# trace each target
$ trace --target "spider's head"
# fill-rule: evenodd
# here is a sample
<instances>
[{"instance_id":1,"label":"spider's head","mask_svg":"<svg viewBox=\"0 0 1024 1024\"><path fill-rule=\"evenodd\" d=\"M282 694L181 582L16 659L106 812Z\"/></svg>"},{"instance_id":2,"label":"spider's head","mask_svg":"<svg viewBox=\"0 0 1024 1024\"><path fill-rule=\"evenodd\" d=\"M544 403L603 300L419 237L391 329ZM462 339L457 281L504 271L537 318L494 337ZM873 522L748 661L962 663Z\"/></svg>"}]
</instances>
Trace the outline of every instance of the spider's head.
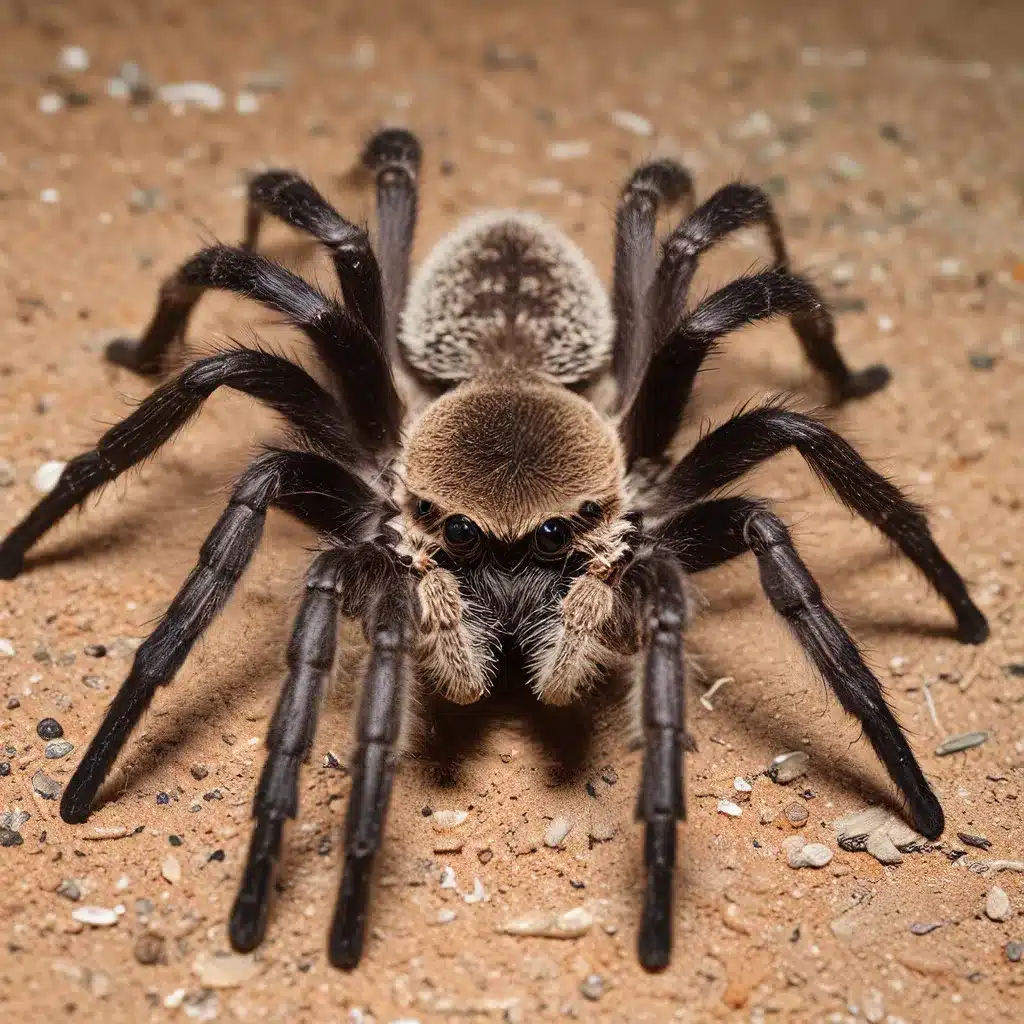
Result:
<instances>
[{"instance_id":1,"label":"spider's head","mask_svg":"<svg viewBox=\"0 0 1024 1024\"><path fill-rule=\"evenodd\" d=\"M624 463L614 428L584 399L538 376L524 373L478 376L434 401L415 427L406 448L407 516L455 558L460 547L468 547L476 535L507 546L531 539L539 554L549 553L553 559L567 550L567 529L613 522L622 513Z\"/></svg>"}]
</instances>

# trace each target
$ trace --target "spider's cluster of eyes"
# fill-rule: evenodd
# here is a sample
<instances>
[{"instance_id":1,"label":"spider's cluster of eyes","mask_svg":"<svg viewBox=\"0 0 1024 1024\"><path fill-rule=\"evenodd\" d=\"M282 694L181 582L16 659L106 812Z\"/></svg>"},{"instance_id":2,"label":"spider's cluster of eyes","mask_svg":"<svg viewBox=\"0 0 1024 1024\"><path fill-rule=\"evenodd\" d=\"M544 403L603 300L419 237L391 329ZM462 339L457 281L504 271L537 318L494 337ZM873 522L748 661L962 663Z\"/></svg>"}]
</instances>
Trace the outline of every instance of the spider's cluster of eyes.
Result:
<instances>
[{"instance_id":1,"label":"spider's cluster of eyes","mask_svg":"<svg viewBox=\"0 0 1024 1024\"><path fill-rule=\"evenodd\" d=\"M414 502L414 515L422 524L437 528L448 554L461 561L470 561L481 553L486 543L484 531L471 519L463 514L453 514L441 519L432 503L424 498ZM545 520L533 530L529 540L534 556L543 561L555 561L566 556L572 549L574 537L573 522L564 518L556 517ZM593 501L585 501L580 507L577 517L581 525L591 526L598 521L603 513L600 505Z\"/></svg>"}]
</instances>

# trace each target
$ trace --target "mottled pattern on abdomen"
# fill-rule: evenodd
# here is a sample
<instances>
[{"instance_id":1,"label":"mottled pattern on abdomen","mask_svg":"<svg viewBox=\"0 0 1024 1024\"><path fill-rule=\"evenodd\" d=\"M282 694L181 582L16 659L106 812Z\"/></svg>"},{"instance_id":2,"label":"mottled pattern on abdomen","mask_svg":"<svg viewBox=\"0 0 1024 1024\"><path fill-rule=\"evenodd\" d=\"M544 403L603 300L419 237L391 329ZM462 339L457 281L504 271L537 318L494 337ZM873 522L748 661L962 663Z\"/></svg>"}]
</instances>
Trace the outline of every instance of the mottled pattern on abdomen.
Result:
<instances>
[{"instance_id":1,"label":"mottled pattern on abdomen","mask_svg":"<svg viewBox=\"0 0 1024 1024\"><path fill-rule=\"evenodd\" d=\"M459 382L487 369L514 366L534 369L561 383L572 384L593 378L609 361L613 334L613 319L608 297L593 267L579 248L551 223L537 215L513 211L488 211L465 220L435 246L412 279L399 339L411 365L426 377L441 381Z\"/></svg>"}]
</instances>

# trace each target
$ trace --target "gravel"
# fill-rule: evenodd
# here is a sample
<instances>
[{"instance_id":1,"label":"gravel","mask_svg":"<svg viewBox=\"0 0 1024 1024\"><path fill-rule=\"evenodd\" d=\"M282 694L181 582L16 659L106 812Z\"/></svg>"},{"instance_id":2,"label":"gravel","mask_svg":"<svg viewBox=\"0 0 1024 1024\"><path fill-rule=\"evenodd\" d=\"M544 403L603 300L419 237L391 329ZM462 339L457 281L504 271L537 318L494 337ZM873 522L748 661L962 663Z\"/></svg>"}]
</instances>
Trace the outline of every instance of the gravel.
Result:
<instances>
[{"instance_id":1,"label":"gravel","mask_svg":"<svg viewBox=\"0 0 1024 1024\"><path fill-rule=\"evenodd\" d=\"M19 832L6 826L0 826L0 847L14 847L22 844L24 840Z\"/></svg>"},{"instance_id":2,"label":"gravel","mask_svg":"<svg viewBox=\"0 0 1024 1024\"><path fill-rule=\"evenodd\" d=\"M468 811L460 810L438 810L432 812L430 816L433 829L438 832L446 832L459 827L464 824L468 817Z\"/></svg>"},{"instance_id":3,"label":"gravel","mask_svg":"<svg viewBox=\"0 0 1024 1024\"><path fill-rule=\"evenodd\" d=\"M4 488L12 486L16 481L16 472L14 466L7 460L0 458L0 488Z\"/></svg>"},{"instance_id":4,"label":"gravel","mask_svg":"<svg viewBox=\"0 0 1024 1024\"><path fill-rule=\"evenodd\" d=\"M1024 942L1018 941L1009 941L1005 947L1005 954L1007 961L1014 963L1020 963L1024 957Z\"/></svg>"},{"instance_id":5,"label":"gravel","mask_svg":"<svg viewBox=\"0 0 1024 1024\"><path fill-rule=\"evenodd\" d=\"M648 137L653 134L654 128L650 120L637 113L625 110L615 110L609 116L610 120L615 126L640 137Z\"/></svg>"},{"instance_id":6,"label":"gravel","mask_svg":"<svg viewBox=\"0 0 1024 1024\"><path fill-rule=\"evenodd\" d=\"M1008 894L999 886L993 886L986 897L985 913L988 918L995 922L1007 922L1012 916L1012 910Z\"/></svg>"},{"instance_id":7,"label":"gravel","mask_svg":"<svg viewBox=\"0 0 1024 1024\"><path fill-rule=\"evenodd\" d=\"M2 761L0 764L0 777L8 777L11 773L11 767L10 762Z\"/></svg>"},{"instance_id":8,"label":"gravel","mask_svg":"<svg viewBox=\"0 0 1024 1024\"><path fill-rule=\"evenodd\" d=\"M925 936L943 926L941 922L916 922L911 925L910 930L913 935L918 936Z\"/></svg>"},{"instance_id":9,"label":"gravel","mask_svg":"<svg viewBox=\"0 0 1024 1024\"><path fill-rule=\"evenodd\" d=\"M784 813L786 820L792 827L797 828L803 827L807 822L809 818L809 814L805 804L796 802L792 802L785 808Z\"/></svg>"},{"instance_id":10,"label":"gravel","mask_svg":"<svg viewBox=\"0 0 1024 1024\"><path fill-rule=\"evenodd\" d=\"M204 952L197 957L193 964L193 969L203 985L210 988L230 988L239 987L259 975L260 967L251 954L225 953L216 953L210 954Z\"/></svg>"},{"instance_id":11,"label":"gravel","mask_svg":"<svg viewBox=\"0 0 1024 1024\"><path fill-rule=\"evenodd\" d=\"M32 788L38 795L47 800L56 800L61 791L61 785L40 770L35 773L32 778Z\"/></svg>"},{"instance_id":12,"label":"gravel","mask_svg":"<svg viewBox=\"0 0 1024 1024\"><path fill-rule=\"evenodd\" d=\"M593 915L584 908L581 907L555 914L544 911L534 911L505 923L498 929L502 934L556 938L578 938L588 933L593 925Z\"/></svg>"},{"instance_id":13,"label":"gravel","mask_svg":"<svg viewBox=\"0 0 1024 1024\"><path fill-rule=\"evenodd\" d=\"M63 879L56 890L57 894L72 902L77 902L81 899L83 894L82 885L80 881L76 879Z\"/></svg>"},{"instance_id":14,"label":"gravel","mask_svg":"<svg viewBox=\"0 0 1024 1024\"><path fill-rule=\"evenodd\" d=\"M936 756L946 756L978 747L985 743L990 737L991 733L983 731L977 731L950 737L943 741L935 750Z\"/></svg>"},{"instance_id":15,"label":"gravel","mask_svg":"<svg viewBox=\"0 0 1024 1024\"><path fill-rule=\"evenodd\" d=\"M157 96L162 102L172 105L193 105L203 110L216 111L222 109L225 102L224 92L218 87L209 83L201 82L185 82L162 85L157 89Z\"/></svg>"},{"instance_id":16,"label":"gravel","mask_svg":"<svg viewBox=\"0 0 1024 1024\"><path fill-rule=\"evenodd\" d=\"M165 963L167 958L166 941L164 937L152 932L145 932L139 936L134 945L133 951L136 961L144 965L152 965Z\"/></svg>"},{"instance_id":17,"label":"gravel","mask_svg":"<svg viewBox=\"0 0 1024 1024\"><path fill-rule=\"evenodd\" d=\"M587 976L579 986L580 993L586 999L592 1001L598 1001L604 993L605 987L604 978L599 974L594 973Z\"/></svg>"},{"instance_id":18,"label":"gravel","mask_svg":"<svg viewBox=\"0 0 1024 1024\"><path fill-rule=\"evenodd\" d=\"M591 153L591 144L589 140L579 139L580 140L559 141L549 143L546 150L548 158L559 161L565 161L585 158Z\"/></svg>"},{"instance_id":19,"label":"gravel","mask_svg":"<svg viewBox=\"0 0 1024 1024\"><path fill-rule=\"evenodd\" d=\"M63 736L64 732L60 723L55 718L44 718L38 722L36 730L38 735L41 739L48 740L57 739Z\"/></svg>"},{"instance_id":20,"label":"gravel","mask_svg":"<svg viewBox=\"0 0 1024 1024\"><path fill-rule=\"evenodd\" d=\"M912 852L924 845L925 839L885 808L876 806L846 815L833 823L840 847L850 852L866 851L875 856L880 854L893 859L893 847L898 852ZM889 845L880 838L872 839L877 833L889 840ZM882 860L883 863L899 863L896 859Z\"/></svg>"},{"instance_id":21,"label":"gravel","mask_svg":"<svg viewBox=\"0 0 1024 1024\"><path fill-rule=\"evenodd\" d=\"M902 863L903 857L901 852L887 833L883 831L876 831L867 836L865 850L878 861L883 864L892 865Z\"/></svg>"},{"instance_id":22,"label":"gravel","mask_svg":"<svg viewBox=\"0 0 1024 1024\"><path fill-rule=\"evenodd\" d=\"M722 814L731 817L740 817L743 809L733 802L723 799L718 802L717 811Z\"/></svg>"},{"instance_id":23,"label":"gravel","mask_svg":"<svg viewBox=\"0 0 1024 1024\"><path fill-rule=\"evenodd\" d=\"M32 486L40 494L49 494L56 486L64 470L66 463L62 461L48 461L39 466L31 479ZM45 189L41 195L42 202L56 202L59 196L55 189ZM54 193L56 198L43 198L46 193Z\"/></svg>"},{"instance_id":24,"label":"gravel","mask_svg":"<svg viewBox=\"0 0 1024 1024\"><path fill-rule=\"evenodd\" d=\"M110 927L116 925L120 918L116 910L92 905L86 905L74 909L71 916L77 922L95 927Z\"/></svg>"},{"instance_id":25,"label":"gravel","mask_svg":"<svg viewBox=\"0 0 1024 1024\"><path fill-rule=\"evenodd\" d=\"M58 740L53 740L47 743L44 752L46 759L59 759L64 757L71 753L74 749L74 745L66 740L60 739Z\"/></svg>"},{"instance_id":26,"label":"gravel","mask_svg":"<svg viewBox=\"0 0 1024 1024\"><path fill-rule=\"evenodd\" d=\"M182 871L181 866L177 858L169 854L163 860L161 864L161 873L163 878L170 884L176 884L180 883L182 876Z\"/></svg>"},{"instance_id":27,"label":"gravel","mask_svg":"<svg viewBox=\"0 0 1024 1024\"><path fill-rule=\"evenodd\" d=\"M781 785L792 781L807 773L810 765L809 755L802 751L795 751L779 755L773 759L766 769L765 773L774 782Z\"/></svg>"},{"instance_id":28,"label":"gravel","mask_svg":"<svg viewBox=\"0 0 1024 1024\"><path fill-rule=\"evenodd\" d=\"M67 72L83 72L89 69L90 63L90 57L88 51L80 45L67 45L62 48L58 55L57 64L60 70Z\"/></svg>"}]
</instances>

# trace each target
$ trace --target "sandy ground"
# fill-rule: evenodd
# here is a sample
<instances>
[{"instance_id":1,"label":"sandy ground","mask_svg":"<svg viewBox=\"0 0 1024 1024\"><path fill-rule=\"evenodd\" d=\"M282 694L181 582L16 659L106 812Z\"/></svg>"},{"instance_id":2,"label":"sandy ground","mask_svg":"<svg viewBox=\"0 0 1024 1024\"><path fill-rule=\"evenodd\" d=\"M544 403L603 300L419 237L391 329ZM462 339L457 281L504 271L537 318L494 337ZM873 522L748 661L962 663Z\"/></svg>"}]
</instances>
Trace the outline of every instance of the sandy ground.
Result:
<instances>
[{"instance_id":1,"label":"sandy ground","mask_svg":"<svg viewBox=\"0 0 1024 1024\"><path fill-rule=\"evenodd\" d=\"M834 423L932 510L935 533L992 619L993 639L979 650L957 646L946 611L909 567L823 493L796 457L778 458L750 487L777 500L811 565L876 666L948 812L943 844L892 866L837 848L833 819L892 797L882 770L771 615L748 561L700 580L709 608L691 633L690 727L700 748L687 763L690 815L682 831L674 963L649 977L635 963L642 837L631 818L640 762L611 730L599 734L583 776L560 781L532 730L505 713L469 756L455 788L439 789L428 770L409 763L395 789L366 959L352 975L330 969L324 955L348 780L325 756L347 752L359 636L346 628L338 694L322 718L267 940L237 988L208 988L195 963L226 949L225 922L247 845L249 808L310 536L272 515L264 548L235 600L135 735L105 803L86 826L67 827L31 784L39 770L63 785L130 663L131 638L144 636L183 580L245 454L273 425L243 400L219 393L174 446L42 543L22 578L0 586L0 742L11 773L0 778L0 811L25 810L21 845L0 849L0 1005L6 1020L283 1020L896 1021L1020 1020L1024 975L1009 943L1024 940L1024 873L983 873L987 861L1023 859L1024 699L1021 586L1024 237L1021 226L1024 7L1015 2L563 4L5 2L0 7L0 454L8 463L0 496L0 530L11 526L33 504L36 467L85 449L147 386L102 362L104 339L146 322L160 279L206 239L239 237L245 172L267 165L297 166L354 217L368 217L368 197L343 181L366 132L385 121L413 126L426 145L419 255L464 213L485 205L523 205L551 215L608 274L615 193L630 165L656 151L683 154L705 193L740 175L773 190L797 263L814 274L839 308L841 344L855 366L886 360L895 374L889 390L834 416ZM731 338L715 372L704 376L690 434L752 397L787 389L809 408L820 396L784 326ZM134 105L107 95L106 82L128 60L160 82L208 81L227 92L221 112ZM250 306L218 296L203 302L189 338L199 348L251 326L297 353L301 348ZM525 913L583 907L595 918L585 937L562 940L499 935L500 925ZM835 852L822 870L789 868L778 814L795 802L809 813L801 834ZM764 257L760 239L743 237L708 262L708 287ZM424 807L468 810L462 852L440 852ZM809 774L783 788L760 774L773 756L796 748L810 754ZM311 272L311 248L278 227L267 232L268 251ZM54 715L76 751L46 760L35 723ZM933 753L947 735L989 730L984 746L945 758ZM114 927L82 926L71 914L86 905L121 909ZM739 818L717 812L740 775L754 784ZM994 884L1008 893L1013 917L997 923L983 913ZM58 52L71 43L88 49L88 71L59 71ZM572 826L559 849L544 846L547 827L562 815ZM549 143L587 142L590 155L559 161ZM650 135L615 122L615 110L647 118ZM989 851L964 846L958 831L987 837ZM96 828L127 830L126 838L90 842ZM731 677L705 706L697 698L718 677ZM57 113L39 109L50 92L66 100ZM455 870L455 889L439 884L445 864ZM467 903L478 878L487 900Z\"/></svg>"}]
</instances>

